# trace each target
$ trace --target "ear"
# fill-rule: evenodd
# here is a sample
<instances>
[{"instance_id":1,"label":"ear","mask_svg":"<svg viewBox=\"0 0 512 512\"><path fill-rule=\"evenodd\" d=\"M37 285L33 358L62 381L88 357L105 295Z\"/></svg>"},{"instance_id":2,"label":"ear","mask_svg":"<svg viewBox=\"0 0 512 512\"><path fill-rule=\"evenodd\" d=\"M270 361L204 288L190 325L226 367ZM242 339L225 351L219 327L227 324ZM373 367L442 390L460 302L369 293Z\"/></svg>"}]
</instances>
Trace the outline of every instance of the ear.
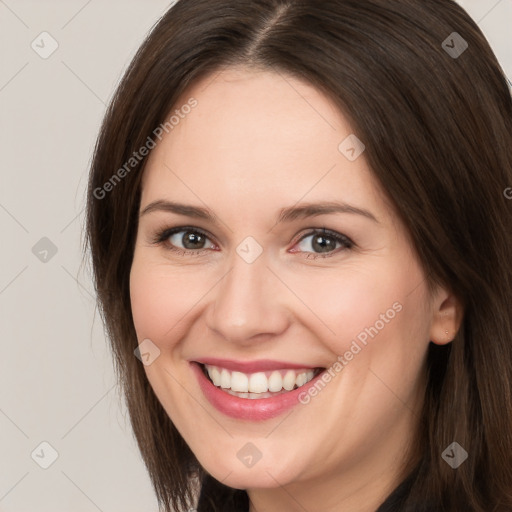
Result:
<instances>
[{"instance_id":1,"label":"ear","mask_svg":"<svg viewBox=\"0 0 512 512\"><path fill-rule=\"evenodd\" d=\"M443 288L439 288L434 296L432 303L432 317L430 331L430 339L434 344L443 345L450 343L455 337L460 327L463 316L463 306L453 293Z\"/></svg>"}]
</instances>

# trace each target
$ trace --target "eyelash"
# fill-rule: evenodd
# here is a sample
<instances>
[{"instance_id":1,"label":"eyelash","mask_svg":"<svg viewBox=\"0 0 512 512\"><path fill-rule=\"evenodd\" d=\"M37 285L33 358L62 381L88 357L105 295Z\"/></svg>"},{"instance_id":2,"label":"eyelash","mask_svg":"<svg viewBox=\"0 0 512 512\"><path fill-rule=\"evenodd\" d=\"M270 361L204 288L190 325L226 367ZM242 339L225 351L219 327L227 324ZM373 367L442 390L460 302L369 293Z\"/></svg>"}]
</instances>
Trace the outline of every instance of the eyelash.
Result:
<instances>
[{"instance_id":1,"label":"eyelash","mask_svg":"<svg viewBox=\"0 0 512 512\"><path fill-rule=\"evenodd\" d=\"M190 249L181 249L167 242L168 238L174 234L181 232L189 232L203 236L211 241L209 235L203 231L197 228L186 226L160 230L154 236L152 243L158 245L164 245L169 250L182 256L191 255L200 255L204 252L210 249L200 249L196 250ZM344 250L352 249L355 245L350 238L340 233L322 228L317 228L305 233L294 245L298 244L311 235L324 235L329 238L331 238L340 243L344 248L334 250L324 254L309 252L303 253L308 255L307 259L327 258L338 254ZM304 251L295 251L299 253ZM311 258L309 255L315 255Z\"/></svg>"}]
</instances>

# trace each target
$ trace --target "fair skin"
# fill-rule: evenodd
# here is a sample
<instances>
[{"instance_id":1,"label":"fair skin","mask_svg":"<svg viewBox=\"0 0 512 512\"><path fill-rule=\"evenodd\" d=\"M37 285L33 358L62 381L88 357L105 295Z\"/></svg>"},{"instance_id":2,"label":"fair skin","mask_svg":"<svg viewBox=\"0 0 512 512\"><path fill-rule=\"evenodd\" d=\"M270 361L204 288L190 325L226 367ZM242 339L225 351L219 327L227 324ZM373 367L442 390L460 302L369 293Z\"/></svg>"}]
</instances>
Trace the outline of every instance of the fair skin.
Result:
<instances>
[{"instance_id":1,"label":"fair skin","mask_svg":"<svg viewBox=\"0 0 512 512\"><path fill-rule=\"evenodd\" d=\"M130 282L133 317L139 343L148 337L162 353L145 371L157 397L203 467L225 485L248 490L251 512L314 511L374 512L401 480L401 466L417 423L423 395L425 359L429 342L450 343L460 325L461 307L448 291L439 286L433 297L428 296L426 279L404 227L369 170L363 154L351 162L338 149L338 144L354 131L333 104L312 86L280 73L231 68L193 84L176 104L178 108L193 96L199 104L167 134L151 153L143 177L140 211L156 200L167 200L210 209L219 223L154 209L140 217ZM200 389L189 361L208 356L240 360L271 359L327 368L350 348L351 342L397 302L403 307L309 404L299 404L286 413L263 421L240 420L225 415L210 404ZM331 213L275 223L281 208L323 201L340 201L371 212L376 220L354 213ZM167 245L152 243L158 229L192 226L208 234L201 247L185 246L189 230L167 238ZM355 245L348 249L328 236L333 248L326 259L307 233L322 228L346 235ZM250 235L264 251L250 264L236 253L237 246ZM251 468L242 464L236 453L250 441L263 455ZM169 250L170 243L188 252L179 254Z\"/></svg>"}]
</instances>

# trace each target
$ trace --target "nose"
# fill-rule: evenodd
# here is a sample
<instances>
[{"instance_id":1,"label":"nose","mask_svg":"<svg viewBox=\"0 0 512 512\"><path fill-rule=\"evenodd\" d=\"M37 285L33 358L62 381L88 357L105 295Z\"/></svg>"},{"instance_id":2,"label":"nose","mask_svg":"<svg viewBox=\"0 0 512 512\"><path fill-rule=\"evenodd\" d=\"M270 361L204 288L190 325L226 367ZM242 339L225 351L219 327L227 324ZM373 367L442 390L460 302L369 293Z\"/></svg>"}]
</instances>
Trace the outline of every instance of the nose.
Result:
<instances>
[{"instance_id":1,"label":"nose","mask_svg":"<svg viewBox=\"0 0 512 512\"><path fill-rule=\"evenodd\" d=\"M263 341L274 337L285 331L290 321L290 313L285 303L285 291L284 286L269 268L269 263L265 250L252 264L247 262L234 251L230 263L230 269L212 291L214 293L206 315L208 327L224 340L239 344L252 344L256 341Z\"/></svg>"}]
</instances>

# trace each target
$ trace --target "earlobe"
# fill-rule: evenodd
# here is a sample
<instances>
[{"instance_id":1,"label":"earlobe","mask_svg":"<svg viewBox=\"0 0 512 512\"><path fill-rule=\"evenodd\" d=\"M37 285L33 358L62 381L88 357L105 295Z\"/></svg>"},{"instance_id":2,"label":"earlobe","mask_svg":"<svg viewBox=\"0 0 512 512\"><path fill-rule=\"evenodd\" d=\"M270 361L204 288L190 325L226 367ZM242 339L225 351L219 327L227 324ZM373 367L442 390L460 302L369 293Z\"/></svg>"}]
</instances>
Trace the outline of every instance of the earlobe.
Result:
<instances>
[{"instance_id":1,"label":"earlobe","mask_svg":"<svg viewBox=\"0 0 512 512\"><path fill-rule=\"evenodd\" d=\"M430 332L430 341L439 345L445 345L452 342L459 330L463 315L463 306L453 293L443 290L433 302L432 315L432 320Z\"/></svg>"}]
</instances>

